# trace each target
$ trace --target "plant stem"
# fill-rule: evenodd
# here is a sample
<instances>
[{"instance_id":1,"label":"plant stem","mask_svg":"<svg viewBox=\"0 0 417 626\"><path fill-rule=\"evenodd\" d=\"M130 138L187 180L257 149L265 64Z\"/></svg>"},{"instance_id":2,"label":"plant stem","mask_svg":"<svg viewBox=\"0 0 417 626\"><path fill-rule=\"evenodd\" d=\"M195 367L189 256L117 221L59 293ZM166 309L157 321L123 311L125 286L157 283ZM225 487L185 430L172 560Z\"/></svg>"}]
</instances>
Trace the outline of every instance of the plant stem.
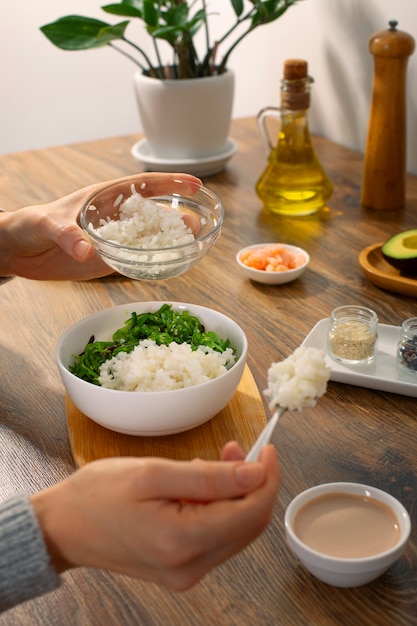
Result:
<instances>
[{"instance_id":1,"label":"plant stem","mask_svg":"<svg viewBox=\"0 0 417 626\"><path fill-rule=\"evenodd\" d=\"M237 19L236 21L222 37L218 40L218 44L222 43L232 34L235 29L239 27L242 23L252 18L254 13L256 12L256 8L251 8L247 13L247 14ZM249 30L245 32L245 37L248 32L249 32L251 28ZM243 38L241 37L240 36L239 41Z\"/></svg>"},{"instance_id":2,"label":"plant stem","mask_svg":"<svg viewBox=\"0 0 417 626\"><path fill-rule=\"evenodd\" d=\"M205 13L205 25L206 45L207 52L210 48L210 43L209 28L207 16L207 7L206 0L203 0L202 5L203 3L203 9Z\"/></svg>"},{"instance_id":3,"label":"plant stem","mask_svg":"<svg viewBox=\"0 0 417 626\"><path fill-rule=\"evenodd\" d=\"M154 49L157 60L158 68L160 68L158 72L160 75L162 72L162 76L159 77L162 78L163 78L163 64L160 55L159 50L156 39L152 37Z\"/></svg>"},{"instance_id":4,"label":"plant stem","mask_svg":"<svg viewBox=\"0 0 417 626\"><path fill-rule=\"evenodd\" d=\"M219 66L219 73L223 73L225 70L228 60L230 56L233 51L237 46L248 34L254 30L254 27L251 26L238 38L236 40L229 48L223 57L220 65Z\"/></svg>"},{"instance_id":5,"label":"plant stem","mask_svg":"<svg viewBox=\"0 0 417 626\"><path fill-rule=\"evenodd\" d=\"M237 19L235 23L229 29L214 45L211 49L208 45L207 53L203 60L202 64L203 72L205 67L208 69L210 65L215 63L214 59L218 46L226 40L233 32L236 29L244 22L251 19L256 10L255 8L251 8L245 15ZM223 58L218 68L218 74L224 73L227 61L231 53L236 46L253 28L249 27L242 36L239 37L236 43L234 43Z\"/></svg>"},{"instance_id":6,"label":"plant stem","mask_svg":"<svg viewBox=\"0 0 417 626\"><path fill-rule=\"evenodd\" d=\"M129 59L143 71L145 70L144 66L135 58L131 55L122 49L110 42L107 45L121 54Z\"/></svg>"},{"instance_id":7,"label":"plant stem","mask_svg":"<svg viewBox=\"0 0 417 626\"><path fill-rule=\"evenodd\" d=\"M142 49L133 42L126 38L122 36L121 40L127 44L135 49L139 54L143 56L148 66L148 70L150 75L157 77L157 73L151 61L143 49ZM120 48L111 43L107 44L109 45L122 54L131 60L143 70L144 72L146 68L142 64L129 54Z\"/></svg>"}]
</instances>

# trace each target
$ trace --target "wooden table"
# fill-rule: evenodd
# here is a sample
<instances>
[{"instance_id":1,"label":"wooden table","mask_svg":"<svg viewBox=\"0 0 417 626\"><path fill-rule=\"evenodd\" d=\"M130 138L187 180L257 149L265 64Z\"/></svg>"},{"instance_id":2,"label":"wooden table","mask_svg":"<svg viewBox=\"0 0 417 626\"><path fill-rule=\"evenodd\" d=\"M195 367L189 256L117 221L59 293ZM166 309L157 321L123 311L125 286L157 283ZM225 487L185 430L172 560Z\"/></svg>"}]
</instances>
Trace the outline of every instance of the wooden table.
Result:
<instances>
[{"instance_id":1,"label":"wooden table","mask_svg":"<svg viewBox=\"0 0 417 626\"><path fill-rule=\"evenodd\" d=\"M80 570L65 574L60 590L18 607L0 617L0 626L56 625L245 626L359 625L408 625L417 623L417 423L415 398L333 382L316 407L282 419L274 438L283 466L283 482L273 521L262 537L239 555L207 576L201 583L183 594L172 594L149 584L105 572ZM182 277L159 283L141 283L118 277L79 283L36 282L17 278L1 287L0 362L0 495L3 499L22 489L38 490L68 476L74 469L67 433L63 388L54 362L55 343L64 330L80 318L102 308L137 300L177 300L210 306L232 316L245 329L249 340L248 362L260 390L265 388L268 365L289 355L300 344L313 326L336 306L358 302L376 309L381 323L399 325L406 318L417 315L417 300L379 289L362 276L357 254L366 246L384 240L397 231L417 226L417 178L409 177L407 205L403 212L384 213L367 211L360 207L362 155L316 137L317 153L336 187L328 208L319 215L294 220L263 214L253 188L266 163L253 119L234 121L231 136L239 143L239 150L223 172L204 181L223 199L226 213L223 234L213 250L200 264ZM360 589L336 589L316 581L294 558L284 539L283 517L286 506L298 492L317 483L342 480L364 482L387 490L404 502L415 524L405 555L381 579ZM137 136L128 136L0 157L0 204L10 211L26 204L45 202L89 183L141 171L141 166L129 154ZM311 255L311 266L300 280L281 288L252 284L240 274L233 258L240 246L263 241L282 241L303 246Z\"/></svg>"}]
</instances>

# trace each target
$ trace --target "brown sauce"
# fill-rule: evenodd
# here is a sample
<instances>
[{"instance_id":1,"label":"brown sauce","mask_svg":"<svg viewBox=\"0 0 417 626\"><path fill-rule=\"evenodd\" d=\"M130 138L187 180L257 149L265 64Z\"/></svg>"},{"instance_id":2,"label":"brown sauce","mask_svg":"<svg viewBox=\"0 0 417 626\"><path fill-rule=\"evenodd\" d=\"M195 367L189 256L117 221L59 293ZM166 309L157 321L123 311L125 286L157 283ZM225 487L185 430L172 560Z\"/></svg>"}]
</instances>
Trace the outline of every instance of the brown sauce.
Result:
<instances>
[{"instance_id":1,"label":"brown sauce","mask_svg":"<svg viewBox=\"0 0 417 626\"><path fill-rule=\"evenodd\" d=\"M299 539L311 548L317 551L333 557L350 558L357 558L368 557L386 551L396 544L400 536L400 530L397 517L390 507L373 498L341 493L333 493L320 496L305 505L298 511L294 521L294 530Z\"/></svg>"}]
</instances>

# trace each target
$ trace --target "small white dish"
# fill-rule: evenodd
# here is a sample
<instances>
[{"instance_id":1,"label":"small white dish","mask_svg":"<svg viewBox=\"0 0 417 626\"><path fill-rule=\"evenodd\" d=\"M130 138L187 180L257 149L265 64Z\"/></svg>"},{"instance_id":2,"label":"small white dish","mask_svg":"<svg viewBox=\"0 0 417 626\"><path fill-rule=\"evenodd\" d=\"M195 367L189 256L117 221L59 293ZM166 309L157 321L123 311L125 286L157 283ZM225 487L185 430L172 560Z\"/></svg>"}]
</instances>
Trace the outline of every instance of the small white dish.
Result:
<instances>
[{"instance_id":1,"label":"small white dish","mask_svg":"<svg viewBox=\"0 0 417 626\"><path fill-rule=\"evenodd\" d=\"M284 244L279 242L269 243L254 244L241 249L236 255L236 262L246 275L252 280L263 284L276 285L283 284L294 281L303 274L310 262L310 256L306 251L299 247L288 244ZM280 246L286 250L291 254L301 255L304 259L304 263L295 269L290 269L283 271L268 271L261 269L256 269L247 265L241 260L243 255L248 252L262 249L272 246Z\"/></svg>"},{"instance_id":2,"label":"small white dish","mask_svg":"<svg viewBox=\"0 0 417 626\"><path fill-rule=\"evenodd\" d=\"M335 482L315 486L303 491L292 500L286 509L284 521L287 541L290 547L307 569L318 579L330 585L338 587L357 587L368 583L374 580L386 571L403 553L410 535L411 525L409 514L401 503L390 494L375 487L351 482ZM306 506L321 497L329 497L333 495L345 495L357 497L369 502L375 501L390 511L398 531L398 537L391 547L384 548L368 556L347 557L333 556L313 548L301 539L296 532L298 512ZM335 511L324 513L315 522L314 531L322 524L329 526L331 520L337 533L341 535L340 523L346 526L346 517L352 518L352 512L349 508L349 513L345 512L341 522L339 515L335 515ZM353 530L352 537L346 536L346 544L350 545L355 534ZM364 533L358 533L356 537L362 537ZM333 546L339 546L334 539ZM366 537L367 530L366 525L364 531ZM358 520L356 516L356 525Z\"/></svg>"},{"instance_id":3,"label":"small white dish","mask_svg":"<svg viewBox=\"0 0 417 626\"><path fill-rule=\"evenodd\" d=\"M395 393L412 397L417 397L417 380L415 374L409 374L398 367L396 361L397 345L400 338L401 328L397 326L378 324L377 330L378 340L374 361L364 365L349 365L336 362L326 354L326 362L331 368L330 380L387 392ZM329 327L329 318L324 318L317 323L303 341L302 345L315 347L321 349L326 350L327 335Z\"/></svg>"},{"instance_id":4,"label":"small white dish","mask_svg":"<svg viewBox=\"0 0 417 626\"><path fill-rule=\"evenodd\" d=\"M238 148L238 144L231 139L227 139L226 148L222 153L210 157L198 159L164 159L156 157L151 153L149 144L146 139L142 139L134 144L131 150L132 156L143 163L147 170L163 172L177 172L188 173L197 176L206 176L213 175L221 171L225 165L236 152Z\"/></svg>"}]
</instances>

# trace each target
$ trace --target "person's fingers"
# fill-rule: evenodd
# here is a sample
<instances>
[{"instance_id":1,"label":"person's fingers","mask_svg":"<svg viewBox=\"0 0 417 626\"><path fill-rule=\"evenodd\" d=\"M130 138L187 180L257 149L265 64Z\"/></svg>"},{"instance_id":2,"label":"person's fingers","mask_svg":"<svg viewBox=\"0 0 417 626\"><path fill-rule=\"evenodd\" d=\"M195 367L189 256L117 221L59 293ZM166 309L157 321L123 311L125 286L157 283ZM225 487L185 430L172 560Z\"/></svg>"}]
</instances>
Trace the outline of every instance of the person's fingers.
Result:
<instances>
[{"instance_id":1,"label":"person's fingers","mask_svg":"<svg viewBox=\"0 0 417 626\"><path fill-rule=\"evenodd\" d=\"M221 458L224 461L241 461L245 459L245 454L243 450L239 444L235 441L230 441L225 444L222 451Z\"/></svg>"},{"instance_id":2,"label":"person's fingers","mask_svg":"<svg viewBox=\"0 0 417 626\"><path fill-rule=\"evenodd\" d=\"M105 188L115 182L124 181L128 191L130 182L137 181L139 175L133 175L111 181L93 184L76 191L50 203L54 210L55 220L46 218L41 222L39 235L44 239L49 237L66 252L79 260L88 260L92 255L93 246L88 242L84 243L82 229L68 220L78 215L83 205L92 194L102 189L105 198ZM181 189L183 194L191 194L202 185L202 181L193 175L180 173L166 173L151 172L140 174L141 183L138 192L145 196L157 195L178 190L178 180L182 182ZM109 199L114 201L113 194L109 190ZM192 230L196 229L196 224L190 224ZM63 216L66 216L67 223L63 223Z\"/></svg>"},{"instance_id":3,"label":"person's fingers","mask_svg":"<svg viewBox=\"0 0 417 626\"><path fill-rule=\"evenodd\" d=\"M193 529L186 542L178 542L178 550L175 550L175 538L170 537L169 542L172 557L172 572L169 566L169 562L165 562L165 567L159 573L161 584L172 590L184 590L191 586L213 568L240 551L262 534L271 519L280 484L280 470L276 453L273 447L269 445L262 449L260 457L267 468L268 479L263 486L242 498L231 501L219 501L197 505L190 504L184 505L181 514L189 520L182 525Z\"/></svg>"},{"instance_id":4,"label":"person's fingers","mask_svg":"<svg viewBox=\"0 0 417 626\"><path fill-rule=\"evenodd\" d=\"M73 223L68 223L64 224L53 219L46 218L40 222L37 231L38 238L46 243L53 242L67 254L78 261L85 262L89 261L94 255L95 251L94 247L85 237L81 228Z\"/></svg>"},{"instance_id":5,"label":"person's fingers","mask_svg":"<svg viewBox=\"0 0 417 626\"><path fill-rule=\"evenodd\" d=\"M109 569L156 582L172 590L187 589L211 569L243 548L261 534L270 520L280 484L280 469L275 449L269 445L262 449L258 463L196 461L192 463L150 458L144 459L122 458L92 462L77 472L66 481L32 497L34 508L44 532L53 559L60 571L78 565ZM199 504L188 502L186 498L205 500ZM240 454L238 444L233 444L234 453Z\"/></svg>"},{"instance_id":6,"label":"person's fingers","mask_svg":"<svg viewBox=\"0 0 417 626\"><path fill-rule=\"evenodd\" d=\"M196 216L189 213L182 213L181 216L182 219L187 228L191 228L190 229L194 235L197 235L200 230L201 226L201 224L200 219Z\"/></svg>"},{"instance_id":7,"label":"person's fingers","mask_svg":"<svg viewBox=\"0 0 417 626\"><path fill-rule=\"evenodd\" d=\"M238 545L247 543L251 537L258 536L269 522L281 482L281 472L276 452L273 446L269 445L262 449L259 463L207 463L203 461L197 461L192 464L192 472L181 472L183 463L176 464L176 469L180 469L180 473L174 472L172 465L168 480L175 485L180 481L182 486L172 488L171 493L176 494L180 488L180 496L173 495L172 500L179 500L174 519L165 530L166 540L174 559L192 560L213 550L224 544L227 554L227 544L235 543ZM149 476L141 476L142 489L147 489ZM149 487L155 491L166 483L164 479ZM255 465L263 470L260 474L248 470ZM165 504L161 507L168 513L166 507L172 507L173 502L167 502L165 497ZM210 475L207 465L214 467L214 474ZM218 468L233 470L230 472L216 472ZM246 485L240 498L240 484ZM163 491L166 495L171 490L165 485ZM179 554L175 555L174 545L177 545ZM216 494L216 498L210 499L210 493ZM199 480L194 480L201 470ZM184 542L184 531L188 541ZM263 475L263 481L258 481Z\"/></svg>"},{"instance_id":8,"label":"person's fingers","mask_svg":"<svg viewBox=\"0 0 417 626\"><path fill-rule=\"evenodd\" d=\"M158 579L159 584L169 590L174 592L185 591L189 589L193 586L212 570L240 552L261 535L266 526L265 524L256 534L252 532L246 534L245 538L234 541L223 543L217 547L197 556L196 558L182 566L170 568L166 565L156 570L148 570L147 580L153 580Z\"/></svg>"},{"instance_id":9,"label":"person's fingers","mask_svg":"<svg viewBox=\"0 0 417 626\"><path fill-rule=\"evenodd\" d=\"M142 499L152 499L206 501L239 497L260 486L265 480L265 469L261 463L246 464L241 462L231 463L200 461L191 464L187 462L177 462L173 464L167 460L147 458L138 472L138 483L137 487ZM131 482L134 488L135 481ZM140 459L136 462L141 463Z\"/></svg>"},{"instance_id":10,"label":"person's fingers","mask_svg":"<svg viewBox=\"0 0 417 626\"><path fill-rule=\"evenodd\" d=\"M260 462L265 471L265 480L256 488L247 492L242 498L236 498L232 502L219 499L204 505L194 505L190 503L190 507L195 506L197 514L203 507L203 517L210 526L210 533L204 527L204 522L200 524L201 536L199 540L201 546L204 551L204 542L219 539L229 530L233 541L244 540L247 535L247 528L253 528L256 534L265 525L265 520L269 521L273 505L279 490L281 479L281 472L276 452L272 444L263 448L259 456ZM238 470L249 467L253 463L234 463ZM236 518L241 519L241 524L236 528ZM232 505L235 513L231 516L231 505Z\"/></svg>"}]
</instances>

